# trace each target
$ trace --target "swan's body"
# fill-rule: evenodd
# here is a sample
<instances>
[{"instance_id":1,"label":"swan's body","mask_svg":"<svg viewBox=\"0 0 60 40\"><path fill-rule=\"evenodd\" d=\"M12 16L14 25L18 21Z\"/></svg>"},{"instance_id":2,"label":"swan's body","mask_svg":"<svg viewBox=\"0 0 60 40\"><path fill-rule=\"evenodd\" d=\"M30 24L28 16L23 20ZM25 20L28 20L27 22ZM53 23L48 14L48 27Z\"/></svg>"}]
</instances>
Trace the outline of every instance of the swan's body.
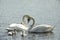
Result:
<instances>
[{"instance_id":1,"label":"swan's body","mask_svg":"<svg viewBox=\"0 0 60 40\"><path fill-rule=\"evenodd\" d=\"M22 24L11 24L9 28L10 29L6 29L9 30L13 29L20 30L26 30L30 32L49 32L53 30L54 26L44 24L40 25L34 26L35 22L35 20L31 17L27 15L25 15L24 17L23 15ZM31 27L27 27L27 25L24 20L25 17L28 18L28 22L29 22L31 18L33 21L33 25L32 23Z\"/></svg>"},{"instance_id":2,"label":"swan's body","mask_svg":"<svg viewBox=\"0 0 60 40\"><path fill-rule=\"evenodd\" d=\"M38 25L34 27L29 31L31 32L51 32L53 30L54 26L43 24L39 25Z\"/></svg>"},{"instance_id":3,"label":"swan's body","mask_svg":"<svg viewBox=\"0 0 60 40\"><path fill-rule=\"evenodd\" d=\"M15 29L20 31L24 30L28 30L29 29L24 26L25 25L13 23L11 24L10 24L8 28L5 29L8 30L14 30Z\"/></svg>"}]
</instances>

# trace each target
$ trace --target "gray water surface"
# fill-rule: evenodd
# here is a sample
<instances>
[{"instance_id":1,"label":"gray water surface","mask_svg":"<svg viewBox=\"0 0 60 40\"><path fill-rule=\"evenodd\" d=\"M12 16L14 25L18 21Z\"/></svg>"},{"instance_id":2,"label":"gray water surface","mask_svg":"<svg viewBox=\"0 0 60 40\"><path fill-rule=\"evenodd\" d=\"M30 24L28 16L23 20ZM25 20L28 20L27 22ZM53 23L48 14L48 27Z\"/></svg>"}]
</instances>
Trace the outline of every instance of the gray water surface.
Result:
<instances>
[{"instance_id":1,"label":"gray water surface","mask_svg":"<svg viewBox=\"0 0 60 40\"><path fill-rule=\"evenodd\" d=\"M0 0L0 40L60 40L60 0ZM36 22L36 24L47 24L54 25L55 26L55 30L54 28L53 33L37 34L31 34L31 33L26 36L27 37L23 37L19 34L21 33L17 33L17 35L13 36L8 36L8 34L7 34L5 29L10 25L8 24L15 23L21 23L22 20L21 20L24 14L25 16L27 14L33 16Z\"/></svg>"}]
</instances>

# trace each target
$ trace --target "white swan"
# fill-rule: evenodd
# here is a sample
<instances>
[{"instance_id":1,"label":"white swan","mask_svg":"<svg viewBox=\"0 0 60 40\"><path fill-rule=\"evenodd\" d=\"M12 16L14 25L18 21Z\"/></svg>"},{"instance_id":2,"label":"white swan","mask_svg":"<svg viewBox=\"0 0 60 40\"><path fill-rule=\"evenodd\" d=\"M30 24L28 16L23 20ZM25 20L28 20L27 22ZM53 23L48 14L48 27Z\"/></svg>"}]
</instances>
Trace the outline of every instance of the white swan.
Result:
<instances>
[{"instance_id":1,"label":"white swan","mask_svg":"<svg viewBox=\"0 0 60 40\"><path fill-rule=\"evenodd\" d=\"M25 22L24 19L27 18L28 18L28 22L31 20L29 19L33 20L33 22L32 26L33 26L35 22L33 18L27 15L24 15L22 21L22 23L20 24L14 23L10 24L8 28L6 28L6 30L11 31L15 29L18 30L22 30L20 31L24 30L28 30L29 28Z\"/></svg>"},{"instance_id":2,"label":"white swan","mask_svg":"<svg viewBox=\"0 0 60 40\"><path fill-rule=\"evenodd\" d=\"M28 15L24 15L22 20L22 24L17 24L13 23L15 24L10 24L10 27L7 28L7 30L15 30L13 29L20 30L27 30L29 32L51 32L53 30L54 26L44 24L40 25L34 26L35 22L34 18ZM33 24L32 25L28 27L24 20L24 18L27 18L29 23L30 20L33 20Z\"/></svg>"},{"instance_id":3,"label":"white swan","mask_svg":"<svg viewBox=\"0 0 60 40\"><path fill-rule=\"evenodd\" d=\"M23 17L22 21L23 19L22 24L23 24L27 25L24 20L25 16L26 17L28 18L28 22L31 20L33 20L33 24L29 27L28 32L51 32L54 28L54 26L49 25L45 24L41 24L41 25L34 26L35 22L34 18L28 15L23 16ZM28 28L28 27L27 26L27 28Z\"/></svg>"},{"instance_id":4,"label":"white swan","mask_svg":"<svg viewBox=\"0 0 60 40\"><path fill-rule=\"evenodd\" d=\"M12 35L11 31L14 31L15 28L17 31L22 31L22 35L26 35L25 32L26 31L31 27L28 27L26 23L24 23L24 19L25 17L28 18L28 22L29 22L31 18L33 21L32 27L34 24L34 19L31 17L27 15L26 15L22 17L24 18L23 19L21 24L14 23L10 24L8 28L5 29L9 32L9 35L11 33Z\"/></svg>"}]
</instances>

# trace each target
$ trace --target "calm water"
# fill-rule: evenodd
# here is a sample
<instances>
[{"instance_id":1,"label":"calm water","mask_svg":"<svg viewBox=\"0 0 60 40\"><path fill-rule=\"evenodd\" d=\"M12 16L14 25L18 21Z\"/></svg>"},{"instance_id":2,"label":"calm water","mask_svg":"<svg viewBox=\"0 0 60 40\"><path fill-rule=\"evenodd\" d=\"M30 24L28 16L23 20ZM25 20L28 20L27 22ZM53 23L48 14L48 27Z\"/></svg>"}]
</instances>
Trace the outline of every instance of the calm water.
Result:
<instances>
[{"instance_id":1,"label":"calm water","mask_svg":"<svg viewBox=\"0 0 60 40\"><path fill-rule=\"evenodd\" d=\"M60 0L0 0L0 40L60 40ZM35 18L36 24L47 24L54 25L55 26L55 30L54 28L53 33L37 34L30 34L32 33L29 34L25 37L21 37L20 33L16 33L18 34L15 36L8 36L5 29L10 25L8 24L15 23L21 23L22 16L24 15L27 14L33 16Z\"/></svg>"}]
</instances>

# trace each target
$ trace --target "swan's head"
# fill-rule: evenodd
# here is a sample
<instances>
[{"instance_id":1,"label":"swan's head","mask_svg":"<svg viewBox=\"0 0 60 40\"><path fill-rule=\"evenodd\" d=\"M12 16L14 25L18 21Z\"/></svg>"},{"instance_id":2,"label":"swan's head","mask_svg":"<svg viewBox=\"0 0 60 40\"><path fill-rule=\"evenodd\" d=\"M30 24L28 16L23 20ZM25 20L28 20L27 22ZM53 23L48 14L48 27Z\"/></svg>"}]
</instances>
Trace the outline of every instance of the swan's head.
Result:
<instances>
[{"instance_id":1,"label":"swan's head","mask_svg":"<svg viewBox=\"0 0 60 40\"><path fill-rule=\"evenodd\" d=\"M34 18L28 15L24 15L22 19L22 24L26 25L27 26L26 22L24 21L26 21L25 18L27 18L27 22L29 23L31 19L33 22L31 26L33 27L35 23L35 22Z\"/></svg>"}]
</instances>

